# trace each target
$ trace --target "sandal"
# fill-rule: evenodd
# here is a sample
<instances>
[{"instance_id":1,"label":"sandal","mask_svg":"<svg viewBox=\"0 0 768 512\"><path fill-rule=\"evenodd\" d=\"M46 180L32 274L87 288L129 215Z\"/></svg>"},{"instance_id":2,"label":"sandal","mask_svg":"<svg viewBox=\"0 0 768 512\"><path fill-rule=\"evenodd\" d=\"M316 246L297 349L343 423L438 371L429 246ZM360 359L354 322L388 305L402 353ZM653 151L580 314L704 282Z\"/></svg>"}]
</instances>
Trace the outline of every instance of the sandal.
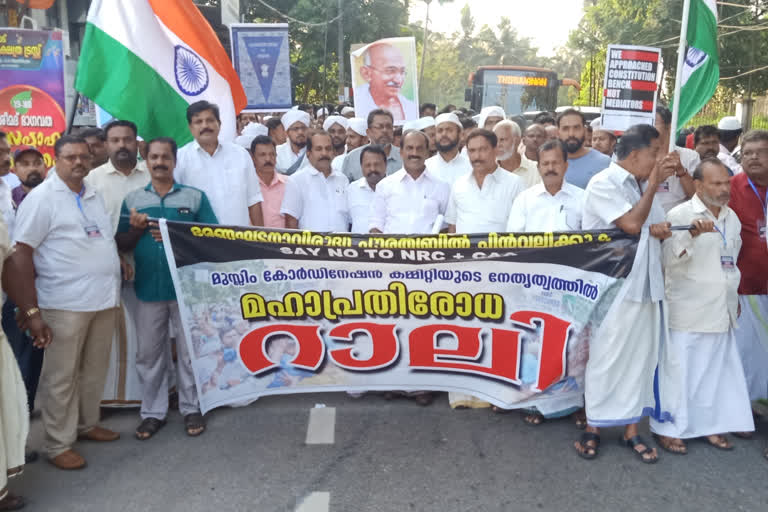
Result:
<instances>
[{"instance_id":1,"label":"sandal","mask_svg":"<svg viewBox=\"0 0 768 512\"><path fill-rule=\"evenodd\" d=\"M545 417L541 413L537 412L532 412L523 416L522 415L522 419L528 426L538 426L545 422Z\"/></svg>"},{"instance_id":2,"label":"sandal","mask_svg":"<svg viewBox=\"0 0 768 512\"><path fill-rule=\"evenodd\" d=\"M750 440L754 437L754 432L732 432L731 434L736 437L742 439L746 440Z\"/></svg>"},{"instance_id":3,"label":"sandal","mask_svg":"<svg viewBox=\"0 0 768 512\"><path fill-rule=\"evenodd\" d=\"M576 444L574 446L579 456L587 460L595 459L598 455L600 443L600 435L592 432L587 432L585 431L577 442L578 448ZM591 441L595 446L588 445Z\"/></svg>"},{"instance_id":4,"label":"sandal","mask_svg":"<svg viewBox=\"0 0 768 512\"><path fill-rule=\"evenodd\" d=\"M431 405L435 398L435 394L431 392L421 393L415 396L415 401L421 406L427 406Z\"/></svg>"},{"instance_id":5,"label":"sandal","mask_svg":"<svg viewBox=\"0 0 768 512\"><path fill-rule=\"evenodd\" d=\"M166 421L151 417L143 420L137 428L134 436L139 440L144 441L149 439L155 435L160 429L166 425Z\"/></svg>"},{"instance_id":6,"label":"sandal","mask_svg":"<svg viewBox=\"0 0 768 512\"><path fill-rule=\"evenodd\" d=\"M680 439L676 439L663 436L656 434L652 434L654 439L658 445L665 451L677 455L685 455L688 453L686 444ZM674 440L679 441L680 444L673 442Z\"/></svg>"},{"instance_id":7,"label":"sandal","mask_svg":"<svg viewBox=\"0 0 768 512\"><path fill-rule=\"evenodd\" d=\"M187 435L191 437L195 437L201 435L205 431L206 427L206 423L201 413L192 413L184 417L184 423Z\"/></svg>"},{"instance_id":8,"label":"sandal","mask_svg":"<svg viewBox=\"0 0 768 512\"><path fill-rule=\"evenodd\" d=\"M20 496L14 495L9 492L0 502L0 511L9 511L18 510L22 508L26 505L24 498Z\"/></svg>"},{"instance_id":9,"label":"sandal","mask_svg":"<svg viewBox=\"0 0 768 512\"><path fill-rule=\"evenodd\" d=\"M716 448L720 450L727 451L731 451L734 447L728 440L725 436L721 435L715 435L711 436L706 436L705 439L707 443Z\"/></svg>"},{"instance_id":10,"label":"sandal","mask_svg":"<svg viewBox=\"0 0 768 512\"><path fill-rule=\"evenodd\" d=\"M624 439L623 435L619 437L618 441L620 445L630 448L633 453L644 463L649 464L655 464L658 460L658 455L654 458L646 458L645 455L652 455L653 449L649 447L648 443L644 441L640 435L636 435L629 439ZM637 450L636 448L641 445L646 447L642 450Z\"/></svg>"}]
</instances>

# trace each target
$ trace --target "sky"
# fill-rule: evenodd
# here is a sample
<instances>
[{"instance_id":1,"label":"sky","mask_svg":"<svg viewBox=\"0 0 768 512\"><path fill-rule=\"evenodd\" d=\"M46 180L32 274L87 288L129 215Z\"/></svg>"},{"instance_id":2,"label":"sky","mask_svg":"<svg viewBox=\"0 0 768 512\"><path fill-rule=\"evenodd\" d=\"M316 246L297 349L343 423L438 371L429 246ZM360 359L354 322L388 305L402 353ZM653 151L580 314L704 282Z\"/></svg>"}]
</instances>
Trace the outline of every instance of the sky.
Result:
<instances>
[{"instance_id":1,"label":"sky","mask_svg":"<svg viewBox=\"0 0 768 512\"><path fill-rule=\"evenodd\" d=\"M433 0L430 9L430 30L449 33L460 30L461 9L468 3L476 23L476 31L485 24L495 28L502 16L507 16L520 36L531 38L533 45L540 49L539 54L543 56L551 56L559 46L563 46L567 41L569 32L577 26L583 14L583 2L579 0L455 0L440 6L437 0ZM424 21L426 5L422 0L411 0L410 21Z\"/></svg>"}]
</instances>

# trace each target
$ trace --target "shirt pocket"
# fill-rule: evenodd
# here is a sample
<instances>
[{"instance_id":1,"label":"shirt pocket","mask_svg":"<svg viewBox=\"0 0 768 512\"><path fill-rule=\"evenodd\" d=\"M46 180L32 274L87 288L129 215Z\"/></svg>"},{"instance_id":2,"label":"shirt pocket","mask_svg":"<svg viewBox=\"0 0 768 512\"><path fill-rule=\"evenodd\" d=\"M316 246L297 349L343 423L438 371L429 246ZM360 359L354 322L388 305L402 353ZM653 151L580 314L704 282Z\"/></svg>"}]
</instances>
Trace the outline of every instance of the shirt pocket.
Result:
<instances>
[{"instance_id":1,"label":"shirt pocket","mask_svg":"<svg viewBox=\"0 0 768 512\"><path fill-rule=\"evenodd\" d=\"M421 212L422 217L426 219L435 219L439 213L439 203L437 200L429 198L422 199Z\"/></svg>"}]
</instances>

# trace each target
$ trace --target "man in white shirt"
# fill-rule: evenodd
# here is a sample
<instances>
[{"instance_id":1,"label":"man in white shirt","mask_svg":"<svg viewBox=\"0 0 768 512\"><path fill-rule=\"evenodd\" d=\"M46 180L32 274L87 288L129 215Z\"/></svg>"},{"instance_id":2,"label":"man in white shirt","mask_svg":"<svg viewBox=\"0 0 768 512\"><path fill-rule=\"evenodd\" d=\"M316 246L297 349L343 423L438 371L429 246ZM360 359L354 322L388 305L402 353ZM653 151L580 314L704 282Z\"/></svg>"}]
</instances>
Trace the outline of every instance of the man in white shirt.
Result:
<instances>
[{"instance_id":1,"label":"man in white shirt","mask_svg":"<svg viewBox=\"0 0 768 512\"><path fill-rule=\"evenodd\" d=\"M692 175L694 170L701 160L697 152L687 148L676 146L674 152L669 155L677 161L675 173L659 185L656 197L665 212L669 212L673 208L691 198L695 191ZM660 158L667 153L671 136L671 125L672 113L665 105L658 104L656 110L655 128L659 131L662 144L666 146L664 152L660 154Z\"/></svg>"},{"instance_id":2,"label":"man in white shirt","mask_svg":"<svg viewBox=\"0 0 768 512\"><path fill-rule=\"evenodd\" d=\"M16 251L13 257L24 274L34 276L39 308L23 312L27 317L41 313L46 323L51 327L55 341L46 350L40 382L43 424L46 436L45 449L52 464L61 469L78 469L85 466L85 459L71 448L76 440L113 441L119 438L119 434L97 426L100 416L100 401L104 388L120 294L120 267L110 217L99 194L83 181L90 168L92 155L84 138L64 135L55 144L57 175L35 188L25 199L18 211L15 236Z\"/></svg>"},{"instance_id":3,"label":"man in white shirt","mask_svg":"<svg viewBox=\"0 0 768 512\"><path fill-rule=\"evenodd\" d=\"M347 125L345 143L345 151L337 156L332 161L332 168L336 171L342 172L345 157L350 152L369 143L367 135L367 124L365 119L359 118L352 118L347 121Z\"/></svg>"},{"instance_id":4,"label":"man in white shirt","mask_svg":"<svg viewBox=\"0 0 768 512\"><path fill-rule=\"evenodd\" d=\"M363 173L363 177L349 185L347 191L348 210L352 225L351 232L356 233L368 233L371 207L374 197L377 184L386 176L386 153L379 145L369 145L361 151L361 165Z\"/></svg>"},{"instance_id":5,"label":"man in white shirt","mask_svg":"<svg viewBox=\"0 0 768 512\"><path fill-rule=\"evenodd\" d=\"M743 132L741 122L736 116L727 116L720 119L718 123L718 127L720 138L720 144L718 157L735 175L743 171L742 165L738 161L733 155L738 152L739 142L740 138Z\"/></svg>"},{"instance_id":6,"label":"man in white shirt","mask_svg":"<svg viewBox=\"0 0 768 512\"><path fill-rule=\"evenodd\" d=\"M331 136L334 153L334 158L344 154L345 150L347 134L348 122L347 118L339 115L333 115L326 118L322 125L324 130Z\"/></svg>"},{"instance_id":7,"label":"man in white shirt","mask_svg":"<svg viewBox=\"0 0 768 512\"><path fill-rule=\"evenodd\" d=\"M219 111L217 106L206 101L200 101L190 105L187 110L187 118L190 130L195 139L179 150L174 177L179 184L191 186L202 190L209 200L217 218L222 225L262 226L264 221L261 207L262 197L257 176L252 159L248 151L234 143L219 141L218 137L221 127Z\"/></svg>"},{"instance_id":8,"label":"man in white shirt","mask_svg":"<svg viewBox=\"0 0 768 512\"><path fill-rule=\"evenodd\" d=\"M450 193L448 184L432 175L425 167L429 141L426 135L419 131L411 131L405 133L401 141L401 152L403 159L403 168L395 173L381 180L377 186L372 207L369 227L370 233L387 233L406 234L431 233L437 219L445 214Z\"/></svg>"},{"instance_id":9,"label":"man in white shirt","mask_svg":"<svg viewBox=\"0 0 768 512\"><path fill-rule=\"evenodd\" d=\"M394 138L394 133L393 116L388 110L378 109L370 112L367 118L367 130L366 132L371 144L377 144L382 146L387 155L387 174L390 175L402 168L403 164L400 154L399 148L393 144ZM362 171L360 167L360 157L361 147L347 153L350 158L345 158L342 168L343 174L351 181L355 181L362 176Z\"/></svg>"},{"instance_id":10,"label":"man in white shirt","mask_svg":"<svg viewBox=\"0 0 768 512\"><path fill-rule=\"evenodd\" d=\"M477 129L470 134L467 140L468 153L472 163L472 172L461 177L453 185L445 217L449 233L478 233L501 232L505 230L511 207L515 199L526 187L521 179L498 166L496 160L498 142L495 134L489 130Z\"/></svg>"},{"instance_id":11,"label":"man in white shirt","mask_svg":"<svg viewBox=\"0 0 768 512\"><path fill-rule=\"evenodd\" d=\"M617 140L616 135L611 131L602 129L600 118L598 117L591 122L590 125L592 129L591 147L607 156L612 157Z\"/></svg>"},{"instance_id":12,"label":"man in white shirt","mask_svg":"<svg viewBox=\"0 0 768 512\"><path fill-rule=\"evenodd\" d=\"M307 164L306 158L307 132L310 126L310 117L308 113L300 110L290 110L282 116L281 121L286 133L287 139L284 143L277 146L277 157L276 170L283 174L292 175Z\"/></svg>"},{"instance_id":13,"label":"man in white shirt","mask_svg":"<svg viewBox=\"0 0 768 512\"><path fill-rule=\"evenodd\" d=\"M518 124L510 120L504 120L496 124L493 130L498 139L497 156L499 167L521 178L524 187L528 188L541 182L541 178L534 162L528 161L524 161L518 150L521 139L521 130Z\"/></svg>"},{"instance_id":14,"label":"man in white shirt","mask_svg":"<svg viewBox=\"0 0 768 512\"><path fill-rule=\"evenodd\" d=\"M547 135L543 126L539 124L531 124L525 130L522 142L523 142L521 155L524 161L529 162L536 162L538 157L538 149L543 143L547 141Z\"/></svg>"},{"instance_id":15,"label":"man in white shirt","mask_svg":"<svg viewBox=\"0 0 768 512\"><path fill-rule=\"evenodd\" d=\"M661 415L665 413L654 390L654 373L657 365L660 341L665 331L663 316L664 283L661 267L661 241L672 235L663 210L655 199L658 185L674 172L676 161L668 157L658 164L658 153L665 150L658 131L650 125L634 125L624 133L616 148L617 161L593 177L586 188L582 225L585 230L619 229L640 238L632 270L624 282L611 308L606 314L598 331L591 338L590 351L585 373L585 405L588 424L585 432L575 446L579 456L593 460L597 455L600 442L599 427L625 426L620 442L644 463L654 463L659 455L638 434L637 424L641 418L652 414Z\"/></svg>"},{"instance_id":16,"label":"man in white shirt","mask_svg":"<svg viewBox=\"0 0 768 512\"><path fill-rule=\"evenodd\" d=\"M436 132L435 143L438 153L426 160L425 165L432 174L452 186L458 178L471 172L472 168L468 157L460 152L459 147L463 129L462 124L458 116L452 113L446 113L438 116L436 120Z\"/></svg>"},{"instance_id":17,"label":"man in white shirt","mask_svg":"<svg viewBox=\"0 0 768 512\"><path fill-rule=\"evenodd\" d=\"M346 192L349 182L343 174L333 171L331 165L333 150L330 134L321 131L312 133L307 141L307 153L308 165L290 178L287 182L280 213L285 216L286 228L308 230L318 232L349 232Z\"/></svg>"},{"instance_id":18,"label":"man in white shirt","mask_svg":"<svg viewBox=\"0 0 768 512\"><path fill-rule=\"evenodd\" d=\"M542 182L522 192L516 199L512 207L506 227L507 232L548 232L581 230L581 223L584 195L583 190L564 181L564 177L568 167L567 152L560 140L550 140L539 146L538 167Z\"/></svg>"},{"instance_id":19,"label":"man in white shirt","mask_svg":"<svg viewBox=\"0 0 768 512\"><path fill-rule=\"evenodd\" d=\"M666 216L671 225L692 225L691 231L677 231L662 245L668 313L669 337L659 362L659 392L671 412L673 421L659 422L652 418L650 425L661 447L673 453L684 454L688 451L684 439L702 437L710 444L724 451L734 448L723 433L754 431L754 425L746 379L733 331L739 314L738 289L741 274L736 264L741 246L741 224L736 214L727 206L730 199L730 178L725 165L714 156L703 160L693 172L696 192L692 199L672 209Z\"/></svg>"},{"instance_id":20,"label":"man in white shirt","mask_svg":"<svg viewBox=\"0 0 768 512\"><path fill-rule=\"evenodd\" d=\"M478 121L478 127L481 128L492 131L497 124L507 117L503 108L499 106L488 106L481 110Z\"/></svg>"}]
</instances>

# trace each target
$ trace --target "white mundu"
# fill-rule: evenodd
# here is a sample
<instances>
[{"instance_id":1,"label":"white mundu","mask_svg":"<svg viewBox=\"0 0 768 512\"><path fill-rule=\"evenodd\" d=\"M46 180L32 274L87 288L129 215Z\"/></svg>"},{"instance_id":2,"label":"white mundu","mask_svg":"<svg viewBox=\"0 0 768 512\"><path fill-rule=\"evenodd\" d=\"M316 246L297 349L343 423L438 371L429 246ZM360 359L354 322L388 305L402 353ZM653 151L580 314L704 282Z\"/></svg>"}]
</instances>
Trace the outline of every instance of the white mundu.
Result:
<instances>
[{"instance_id":1,"label":"white mundu","mask_svg":"<svg viewBox=\"0 0 768 512\"><path fill-rule=\"evenodd\" d=\"M714 222L717 231L692 237L688 231L677 231L662 245L670 332L668 343L664 345L659 364L659 391L673 418L672 422L651 420L651 431L666 436L681 439L755 430L745 376L733 331L738 317L738 289L740 274L736 263L741 246L741 224L735 213L726 206L721 208L717 219L696 194L692 199L677 206L668 213L667 220L674 225L690 225L697 219L705 218Z\"/></svg>"},{"instance_id":2,"label":"white mundu","mask_svg":"<svg viewBox=\"0 0 768 512\"><path fill-rule=\"evenodd\" d=\"M484 233L504 231L511 207L516 197L525 189L525 185L521 179L499 167L494 171L486 176L480 189L473 172L465 175L458 179L452 189L445 218L447 224L456 226L456 233Z\"/></svg>"},{"instance_id":3,"label":"white mundu","mask_svg":"<svg viewBox=\"0 0 768 512\"><path fill-rule=\"evenodd\" d=\"M507 232L542 232L577 231L581 229L581 223L584 200L584 190L564 181L560 190L554 195L550 194L542 183L537 184L521 193L516 199L511 209L506 228Z\"/></svg>"}]
</instances>

